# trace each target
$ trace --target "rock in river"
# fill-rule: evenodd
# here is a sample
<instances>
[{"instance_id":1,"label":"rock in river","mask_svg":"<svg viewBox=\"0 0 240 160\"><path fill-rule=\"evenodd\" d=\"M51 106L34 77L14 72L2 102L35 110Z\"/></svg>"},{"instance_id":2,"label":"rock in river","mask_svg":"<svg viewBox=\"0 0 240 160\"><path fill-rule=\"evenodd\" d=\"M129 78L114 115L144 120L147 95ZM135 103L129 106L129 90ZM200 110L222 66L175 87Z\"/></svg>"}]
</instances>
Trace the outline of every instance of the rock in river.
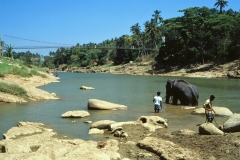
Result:
<instances>
[{"instance_id":1,"label":"rock in river","mask_svg":"<svg viewBox=\"0 0 240 160\"><path fill-rule=\"evenodd\" d=\"M129 107L122 105L109 102L96 99L89 99L88 104L88 109L97 110L105 110L120 109L126 109Z\"/></svg>"},{"instance_id":2,"label":"rock in river","mask_svg":"<svg viewBox=\"0 0 240 160\"><path fill-rule=\"evenodd\" d=\"M76 118L80 118L85 117L90 115L87 111L83 111L79 110L80 111L69 111L61 115L62 118L71 118L69 117Z\"/></svg>"}]
</instances>

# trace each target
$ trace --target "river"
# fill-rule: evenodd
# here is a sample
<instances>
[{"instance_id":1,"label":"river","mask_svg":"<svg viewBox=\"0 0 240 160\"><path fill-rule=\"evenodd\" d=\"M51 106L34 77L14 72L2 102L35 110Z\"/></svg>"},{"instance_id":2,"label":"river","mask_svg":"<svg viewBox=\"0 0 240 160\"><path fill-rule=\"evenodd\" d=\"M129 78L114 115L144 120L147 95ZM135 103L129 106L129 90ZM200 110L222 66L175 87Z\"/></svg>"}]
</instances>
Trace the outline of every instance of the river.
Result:
<instances>
[{"instance_id":1,"label":"river","mask_svg":"<svg viewBox=\"0 0 240 160\"><path fill-rule=\"evenodd\" d=\"M166 132L170 133L175 130L187 128L198 132L198 124L205 123L205 116L194 115L190 114L192 110L187 110L181 109L181 105L175 106L169 104L163 103L164 109L159 112L161 113L154 113L152 100L153 96L158 91L162 92L161 96L165 97L165 87L167 79L183 79L197 86L199 93L199 106L202 106L206 99L208 99L211 94L214 94L216 98L213 102L213 106L226 107L230 109L233 113L240 113L240 103L239 99L240 91L239 79L222 79L200 78L172 77L150 76L136 76L128 75L106 74L74 73L59 73L60 82L54 83L39 87L40 88L51 93L54 92L60 97L60 100L51 100L34 102L19 104L12 104L4 103L0 104L0 134L6 133L11 127L15 127L18 121L27 121L40 122L54 129L58 134L72 138L80 138L86 140L98 140L103 139L105 135L88 135L89 125L84 121L113 120L118 122L129 121L136 121L141 115L150 116L160 116L169 120L169 126ZM88 110L87 106L88 100L93 98L129 106L128 110ZM90 117L78 118L61 118L62 114L71 110L85 110L90 113ZM227 119L227 117L216 117L215 119L218 125L223 124ZM95 88L95 90L80 90L80 86L87 86Z\"/></svg>"}]
</instances>

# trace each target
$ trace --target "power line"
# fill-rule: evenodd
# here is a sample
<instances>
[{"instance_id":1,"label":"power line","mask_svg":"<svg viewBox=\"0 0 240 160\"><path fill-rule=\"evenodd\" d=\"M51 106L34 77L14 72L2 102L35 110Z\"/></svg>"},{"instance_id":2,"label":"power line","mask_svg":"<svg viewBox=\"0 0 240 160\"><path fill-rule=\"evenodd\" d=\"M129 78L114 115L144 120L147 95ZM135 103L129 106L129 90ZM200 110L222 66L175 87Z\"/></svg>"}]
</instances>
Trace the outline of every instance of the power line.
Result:
<instances>
[{"instance_id":1,"label":"power line","mask_svg":"<svg viewBox=\"0 0 240 160\"><path fill-rule=\"evenodd\" d=\"M144 51L142 50L149 51L159 51L159 49L145 48L133 48L117 47L85 47L87 46L81 47L76 47L75 45L75 48L86 49L110 49L125 50L139 50ZM70 48L74 46L24 46L14 47L14 46L11 48L16 49L43 49L58 48Z\"/></svg>"},{"instance_id":2,"label":"power line","mask_svg":"<svg viewBox=\"0 0 240 160\"><path fill-rule=\"evenodd\" d=\"M19 39L27 41L37 42L42 43L52 44L61 45L72 45L70 44L65 44L55 43L42 41L36 40L34 40L23 38L13 36L2 34L0 34L7 37Z\"/></svg>"}]
</instances>

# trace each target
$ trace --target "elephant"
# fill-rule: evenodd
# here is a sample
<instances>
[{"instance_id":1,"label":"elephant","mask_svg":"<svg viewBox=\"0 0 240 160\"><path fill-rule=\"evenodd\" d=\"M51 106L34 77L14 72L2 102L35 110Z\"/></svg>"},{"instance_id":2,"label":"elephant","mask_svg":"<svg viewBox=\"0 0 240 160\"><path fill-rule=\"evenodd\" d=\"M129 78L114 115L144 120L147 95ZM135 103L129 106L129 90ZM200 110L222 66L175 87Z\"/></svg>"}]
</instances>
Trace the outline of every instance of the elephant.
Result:
<instances>
[{"instance_id":1,"label":"elephant","mask_svg":"<svg viewBox=\"0 0 240 160\"><path fill-rule=\"evenodd\" d=\"M173 105L177 105L178 100L180 101L181 105L190 106L197 106L198 104L198 100L199 96L198 91L196 86L187 82L184 80L178 79L174 79L176 80L168 80L166 86L166 103L170 103L169 102L170 97L172 97L172 103Z\"/></svg>"}]
</instances>

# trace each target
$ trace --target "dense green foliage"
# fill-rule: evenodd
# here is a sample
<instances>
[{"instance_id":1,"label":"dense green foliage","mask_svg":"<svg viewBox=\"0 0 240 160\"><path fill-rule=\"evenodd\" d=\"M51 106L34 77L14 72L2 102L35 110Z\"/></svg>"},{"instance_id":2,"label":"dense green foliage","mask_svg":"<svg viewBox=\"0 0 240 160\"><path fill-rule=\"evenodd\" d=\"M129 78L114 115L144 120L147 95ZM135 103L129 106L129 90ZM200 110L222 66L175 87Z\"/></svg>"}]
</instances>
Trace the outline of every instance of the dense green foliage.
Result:
<instances>
[{"instance_id":1,"label":"dense green foliage","mask_svg":"<svg viewBox=\"0 0 240 160\"><path fill-rule=\"evenodd\" d=\"M2 92L18 96L26 96L26 92L27 94L26 90L21 87L17 85L5 83L4 82L0 82L0 92Z\"/></svg>"},{"instance_id":2,"label":"dense green foliage","mask_svg":"<svg viewBox=\"0 0 240 160\"><path fill-rule=\"evenodd\" d=\"M98 44L94 43L82 44L83 45L78 44L70 48L59 48L54 52L50 52L48 56L43 57L44 61L42 65L41 60L40 55L28 52L15 54L14 51L10 55L11 49L10 45L4 54L9 57L18 58L24 61L27 66L36 65L40 65L50 68L56 68L60 66L71 67L83 67L97 65L103 65L107 63L118 65L119 64L129 63L129 61L141 61L141 57L145 55L151 54L158 64L157 66L168 68L172 66L180 66L193 65L208 62L223 63L237 59L240 57L240 13L230 9L226 11L222 9L229 4L227 0L216 0L214 6L219 7L219 12L216 8L198 7L189 8L178 11L183 13L183 16L171 18L164 20L161 16L161 12L157 10L153 13L152 17L143 24L143 31L138 23L130 27L131 35L124 35L110 40L106 40Z\"/></svg>"},{"instance_id":3,"label":"dense green foliage","mask_svg":"<svg viewBox=\"0 0 240 160\"><path fill-rule=\"evenodd\" d=\"M163 21L166 28L165 34L166 42L160 49L160 52L157 58L156 57L157 61L165 64L178 65L184 64L182 65L197 63L202 63L202 64L206 61L213 61L217 63L224 63L228 61L234 60L240 57L240 38L235 36L240 32L239 24L240 22L240 16L238 12L234 12L231 10L229 10L223 14L219 14L216 9L209 9L205 7L200 8L196 7L180 11L184 13L184 16L170 19Z\"/></svg>"},{"instance_id":4,"label":"dense green foliage","mask_svg":"<svg viewBox=\"0 0 240 160\"><path fill-rule=\"evenodd\" d=\"M136 61L140 59L139 57L149 54L155 54L155 59L159 66L167 67L176 65L179 66L185 66L191 64L195 65L195 64L208 62L223 63L237 59L240 57L240 40L239 36L240 30L240 14L230 9L227 11L222 11L222 8L228 4L224 1L223 3L217 1L215 5L220 8L220 11L214 8L210 9L206 7L201 8L197 7L189 8L178 11L183 13L183 16L163 20L158 10L154 11L151 19L144 24L144 31L141 30L141 26L137 23L129 28L133 35L124 35L118 38L104 41L102 43L96 44L92 43L80 45L78 44L70 49L62 48L58 49L56 52L52 52L49 56L44 57L44 64L51 68L57 67L62 64L80 67L95 65L101 65L111 61L117 64L127 63L130 61Z\"/></svg>"}]
</instances>

